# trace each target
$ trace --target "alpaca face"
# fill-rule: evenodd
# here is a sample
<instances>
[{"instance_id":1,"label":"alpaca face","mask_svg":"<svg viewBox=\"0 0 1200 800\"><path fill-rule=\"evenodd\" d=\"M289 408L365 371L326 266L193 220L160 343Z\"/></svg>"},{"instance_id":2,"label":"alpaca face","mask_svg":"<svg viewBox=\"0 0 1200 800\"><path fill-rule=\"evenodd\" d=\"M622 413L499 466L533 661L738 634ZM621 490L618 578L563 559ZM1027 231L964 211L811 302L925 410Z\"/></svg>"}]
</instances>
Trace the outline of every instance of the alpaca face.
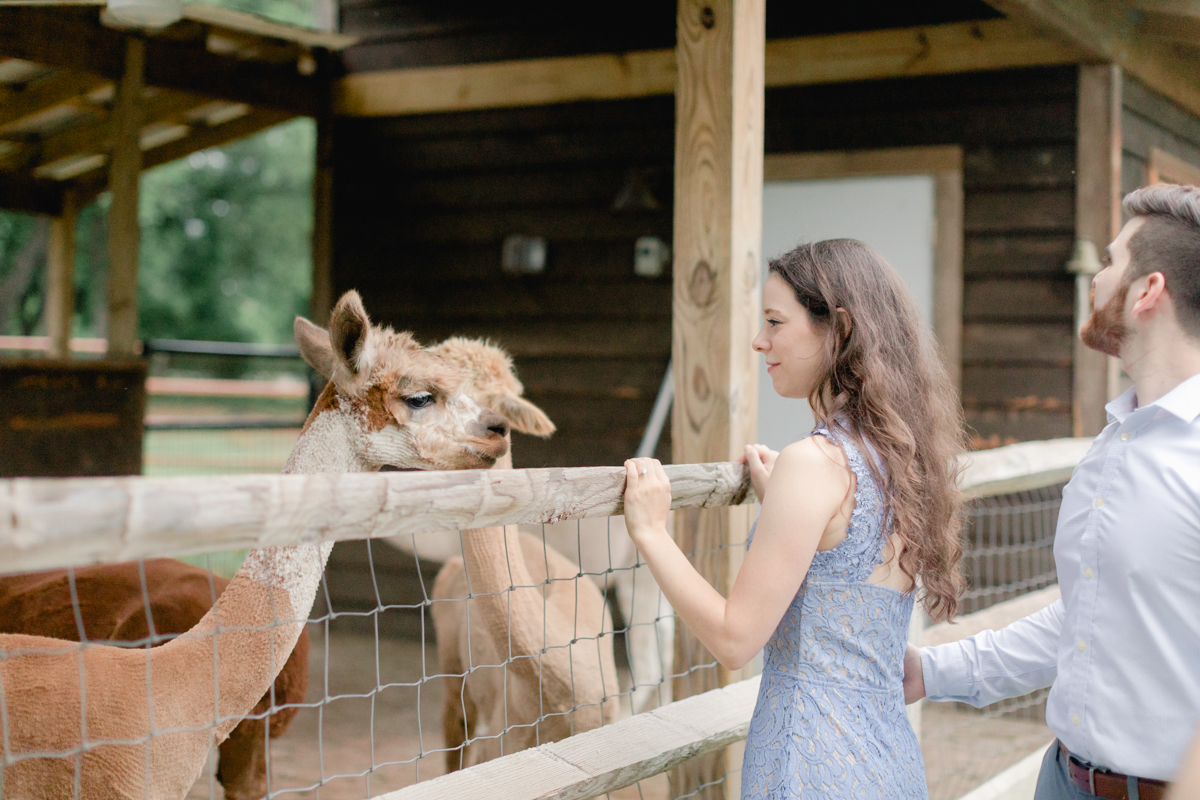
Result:
<instances>
[{"instance_id":1,"label":"alpaca face","mask_svg":"<svg viewBox=\"0 0 1200 800\"><path fill-rule=\"evenodd\" d=\"M410 334L372 326L356 292L349 292L339 301L332 314L328 332L299 317L296 322L296 338L303 356L314 369L331 378L306 425L305 434L314 429L315 438L350 450L329 461L345 461L367 471L390 465L401 469L446 470L489 468L508 452L508 423L496 412L480 405L465 391L464 370L435 353L421 348ZM320 431L317 426L337 426L335 431Z\"/></svg>"}]
</instances>

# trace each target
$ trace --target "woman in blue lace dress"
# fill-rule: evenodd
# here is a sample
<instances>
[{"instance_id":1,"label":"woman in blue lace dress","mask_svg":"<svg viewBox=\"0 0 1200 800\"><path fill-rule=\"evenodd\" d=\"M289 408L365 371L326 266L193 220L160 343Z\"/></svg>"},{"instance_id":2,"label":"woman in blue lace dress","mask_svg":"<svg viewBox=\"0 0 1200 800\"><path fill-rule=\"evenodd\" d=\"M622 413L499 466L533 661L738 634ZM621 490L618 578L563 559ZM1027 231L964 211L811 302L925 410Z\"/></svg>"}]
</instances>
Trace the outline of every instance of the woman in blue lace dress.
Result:
<instances>
[{"instance_id":1,"label":"woman in blue lace dress","mask_svg":"<svg viewBox=\"0 0 1200 800\"><path fill-rule=\"evenodd\" d=\"M802 245L773 261L763 291L763 327L752 344L764 357L776 392L785 397L808 400L819 423L811 435L777 453L758 445L745 448L753 485L762 507L745 560L726 600L697 573L666 531L671 486L657 460L628 460L625 511L628 531L681 619L726 668L739 669L765 647L763 674L746 747L741 781L743 798L848 798L909 800L928 797L918 742L905 714L902 681L907 632L918 584L925 607L937 619L953 615L961 589L956 458L965 444L961 414L932 336L898 275L876 251L852 239Z\"/></svg>"}]
</instances>

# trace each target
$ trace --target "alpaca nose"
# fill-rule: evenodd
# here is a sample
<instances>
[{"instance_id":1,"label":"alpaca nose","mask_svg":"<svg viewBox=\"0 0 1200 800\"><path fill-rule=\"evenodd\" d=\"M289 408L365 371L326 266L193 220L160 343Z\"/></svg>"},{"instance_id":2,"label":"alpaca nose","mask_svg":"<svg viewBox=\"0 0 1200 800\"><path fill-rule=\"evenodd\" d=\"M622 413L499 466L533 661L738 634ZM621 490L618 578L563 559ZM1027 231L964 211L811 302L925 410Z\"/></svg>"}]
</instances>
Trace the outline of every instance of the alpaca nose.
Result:
<instances>
[{"instance_id":1,"label":"alpaca nose","mask_svg":"<svg viewBox=\"0 0 1200 800\"><path fill-rule=\"evenodd\" d=\"M480 419L480 423L486 431L486 435L495 435L502 438L507 436L509 432L509 424L507 420L496 412L489 410L485 410Z\"/></svg>"}]
</instances>

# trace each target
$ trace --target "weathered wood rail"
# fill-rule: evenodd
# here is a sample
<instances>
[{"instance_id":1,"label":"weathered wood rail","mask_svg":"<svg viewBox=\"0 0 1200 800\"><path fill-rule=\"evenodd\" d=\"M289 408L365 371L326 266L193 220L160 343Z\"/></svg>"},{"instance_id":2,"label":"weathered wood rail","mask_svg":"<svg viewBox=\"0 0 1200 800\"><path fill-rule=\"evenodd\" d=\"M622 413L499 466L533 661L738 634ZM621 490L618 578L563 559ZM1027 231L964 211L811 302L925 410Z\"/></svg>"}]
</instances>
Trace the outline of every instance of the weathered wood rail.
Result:
<instances>
[{"instance_id":1,"label":"weathered wood rail","mask_svg":"<svg viewBox=\"0 0 1200 800\"><path fill-rule=\"evenodd\" d=\"M621 514L626 471L619 467L482 471L230 476L203 478L137 478L15 479L0 481L0 570L14 572L233 549L386 537L436 530L461 529ZM673 508L738 505L751 497L745 466L728 462L666 466L672 484Z\"/></svg>"},{"instance_id":2,"label":"weathered wood rail","mask_svg":"<svg viewBox=\"0 0 1200 800\"><path fill-rule=\"evenodd\" d=\"M553 521L621 514L625 472L620 466L523 470L305 475L249 475L191 478L0 479L0 571L13 572L245 548L385 537L428 531ZM1090 445L1090 438L1024 443L967 455L960 486L970 497L1033 489L1064 481ZM743 465L722 463L668 465L674 508L735 506L752 498Z\"/></svg>"}]
</instances>

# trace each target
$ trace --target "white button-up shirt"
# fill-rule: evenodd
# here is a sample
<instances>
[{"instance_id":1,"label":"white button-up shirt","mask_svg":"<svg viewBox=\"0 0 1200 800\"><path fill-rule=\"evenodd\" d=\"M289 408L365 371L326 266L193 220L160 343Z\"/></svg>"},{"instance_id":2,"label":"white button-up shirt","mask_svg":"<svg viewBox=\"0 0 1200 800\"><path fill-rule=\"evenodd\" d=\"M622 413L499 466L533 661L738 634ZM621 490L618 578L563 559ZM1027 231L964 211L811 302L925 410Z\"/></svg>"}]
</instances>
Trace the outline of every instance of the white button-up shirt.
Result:
<instances>
[{"instance_id":1,"label":"white button-up shirt","mask_svg":"<svg viewBox=\"0 0 1200 800\"><path fill-rule=\"evenodd\" d=\"M1129 775L1166 780L1174 776L1200 717L1200 374L1184 382L1156 402L1138 409L1133 389L1107 405L1110 421L1076 469L1064 490L1054 549L1062 600L999 631L986 631L961 641L921 650L927 696L934 700L956 700L980 706L1052 685L1046 713L1048 726L1073 753L1101 767Z\"/></svg>"}]
</instances>

